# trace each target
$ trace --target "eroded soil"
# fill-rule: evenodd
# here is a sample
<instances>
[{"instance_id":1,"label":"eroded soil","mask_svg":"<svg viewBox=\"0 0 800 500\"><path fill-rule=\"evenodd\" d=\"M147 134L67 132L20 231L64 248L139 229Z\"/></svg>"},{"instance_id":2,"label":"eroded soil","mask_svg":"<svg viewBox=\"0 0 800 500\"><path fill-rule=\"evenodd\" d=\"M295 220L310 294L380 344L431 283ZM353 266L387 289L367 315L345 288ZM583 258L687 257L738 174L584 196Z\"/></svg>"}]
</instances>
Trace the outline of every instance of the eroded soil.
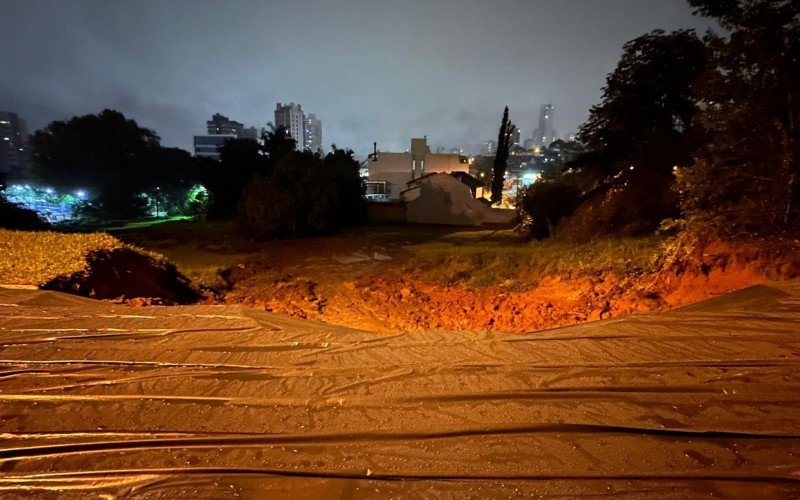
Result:
<instances>
[{"instance_id":1,"label":"eroded soil","mask_svg":"<svg viewBox=\"0 0 800 500\"><path fill-rule=\"evenodd\" d=\"M491 330L522 333L614 317L627 313L669 310L751 286L800 276L800 254L794 244L785 246L781 255L763 255L759 246L711 244L675 265L648 272L632 272L621 276L612 272L577 273L569 275L520 275L507 286L470 287L463 284L442 284L421 278L404 263L411 251L401 245L385 246L329 237L306 245L302 240L276 244L231 269L226 276L232 287L223 300L229 303L242 303L267 311L320 320L334 324L376 331L469 330Z\"/></svg>"}]
</instances>

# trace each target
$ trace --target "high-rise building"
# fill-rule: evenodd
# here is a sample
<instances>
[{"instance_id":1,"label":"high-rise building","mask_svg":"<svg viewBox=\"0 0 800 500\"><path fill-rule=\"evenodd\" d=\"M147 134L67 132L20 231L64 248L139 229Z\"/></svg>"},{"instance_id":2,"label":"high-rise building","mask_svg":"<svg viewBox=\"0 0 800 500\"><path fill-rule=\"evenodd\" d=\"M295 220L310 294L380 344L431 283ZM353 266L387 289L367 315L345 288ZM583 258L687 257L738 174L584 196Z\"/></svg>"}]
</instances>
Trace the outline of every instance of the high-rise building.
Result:
<instances>
[{"instance_id":1,"label":"high-rise building","mask_svg":"<svg viewBox=\"0 0 800 500\"><path fill-rule=\"evenodd\" d=\"M322 149L322 122L317 118L315 114L311 113L305 117L304 143L305 149L316 152Z\"/></svg>"},{"instance_id":2,"label":"high-rise building","mask_svg":"<svg viewBox=\"0 0 800 500\"><path fill-rule=\"evenodd\" d=\"M25 122L18 117L16 113L10 112L0 112L0 177L10 176L13 177L22 177L26 174L27 166L27 140L28 142L27 130Z\"/></svg>"},{"instance_id":3,"label":"high-rise building","mask_svg":"<svg viewBox=\"0 0 800 500\"><path fill-rule=\"evenodd\" d=\"M237 137L240 139L250 139L256 141L260 138L258 129L255 127L249 127L247 128L243 128Z\"/></svg>"},{"instance_id":4,"label":"high-rise building","mask_svg":"<svg viewBox=\"0 0 800 500\"><path fill-rule=\"evenodd\" d=\"M227 141L237 139L237 136L232 134L211 134L207 135L194 135L194 151L196 157L207 157L215 159L220 159L220 151Z\"/></svg>"},{"instance_id":5,"label":"high-rise building","mask_svg":"<svg viewBox=\"0 0 800 500\"><path fill-rule=\"evenodd\" d=\"M280 127L284 127L291 138L296 141L296 150L302 150L305 146L305 117L300 104L296 104L292 102L288 106L281 103L277 103L274 115L275 119L274 124L276 128Z\"/></svg>"},{"instance_id":6,"label":"high-rise building","mask_svg":"<svg viewBox=\"0 0 800 500\"><path fill-rule=\"evenodd\" d=\"M554 120L554 106L551 104L545 104L541 106L538 128L535 131L533 139L534 139L534 145L538 147L546 147L555 139Z\"/></svg>"},{"instance_id":7,"label":"high-rise building","mask_svg":"<svg viewBox=\"0 0 800 500\"><path fill-rule=\"evenodd\" d=\"M521 130L512 123L509 125L514 127L514 132L511 137L512 145L520 145L521 139Z\"/></svg>"},{"instance_id":8,"label":"high-rise building","mask_svg":"<svg viewBox=\"0 0 800 500\"><path fill-rule=\"evenodd\" d=\"M251 127L246 129L242 123L234 121L223 115L217 113L212 116L212 119L206 122L208 135L194 135L194 148L195 156L202 157L208 157L216 159L220 159L220 150L224 145L226 141L233 139L247 139L258 140L257 128Z\"/></svg>"},{"instance_id":9,"label":"high-rise building","mask_svg":"<svg viewBox=\"0 0 800 500\"><path fill-rule=\"evenodd\" d=\"M207 124L207 131L209 135L235 135L237 136L241 134L244 127L242 123L230 120L225 116L217 113L213 115L211 120L206 122Z\"/></svg>"}]
</instances>

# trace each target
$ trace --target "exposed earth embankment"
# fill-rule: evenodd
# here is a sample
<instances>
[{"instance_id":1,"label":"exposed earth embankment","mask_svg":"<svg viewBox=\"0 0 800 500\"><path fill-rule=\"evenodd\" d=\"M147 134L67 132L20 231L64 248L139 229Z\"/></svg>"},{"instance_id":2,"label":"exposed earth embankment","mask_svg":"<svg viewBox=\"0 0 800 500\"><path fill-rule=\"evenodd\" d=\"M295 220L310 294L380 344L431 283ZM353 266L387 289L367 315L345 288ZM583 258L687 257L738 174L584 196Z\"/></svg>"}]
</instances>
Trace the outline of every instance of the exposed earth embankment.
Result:
<instances>
[{"instance_id":1,"label":"exposed earth embankment","mask_svg":"<svg viewBox=\"0 0 800 500\"><path fill-rule=\"evenodd\" d=\"M458 279L459 273L467 278L471 271L460 271L465 262L455 259L442 259L431 280L432 270L422 271L391 260L378 260L373 257L383 255L370 248L362 248L350 256L317 254L304 260L303 253L296 254L297 261L293 264L273 260L253 259L232 270L229 276L232 288L225 297L229 303L241 303L302 318L313 318L336 324L380 331L457 330L488 330L527 332L607 318L633 312L669 310L754 285L800 277L800 244L792 240L728 243L713 241L687 246L682 242L666 242L654 250L651 268L643 268L632 262L592 269L591 265L552 272L546 269L519 273L498 285L475 286ZM449 279L435 279L443 275Z\"/></svg>"},{"instance_id":2,"label":"exposed earth embankment","mask_svg":"<svg viewBox=\"0 0 800 500\"><path fill-rule=\"evenodd\" d=\"M0 263L0 283L32 285L94 298L124 301L136 305L190 303L198 300L248 305L262 310L375 331L478 330L528 332L639 312L668 310L754 285L800 277L800 243L792 239L728 241L681 238L608 239L581 244L558 242L529 243L510 231L467 231L409 226L372 227L334 236L256 243L236 241L237 235L224 226L200 227L191 224L147 229L147 233L123 241L104 234L76 234L4 232L0 241L6 254Z\"/></svg>"}]
</instances>

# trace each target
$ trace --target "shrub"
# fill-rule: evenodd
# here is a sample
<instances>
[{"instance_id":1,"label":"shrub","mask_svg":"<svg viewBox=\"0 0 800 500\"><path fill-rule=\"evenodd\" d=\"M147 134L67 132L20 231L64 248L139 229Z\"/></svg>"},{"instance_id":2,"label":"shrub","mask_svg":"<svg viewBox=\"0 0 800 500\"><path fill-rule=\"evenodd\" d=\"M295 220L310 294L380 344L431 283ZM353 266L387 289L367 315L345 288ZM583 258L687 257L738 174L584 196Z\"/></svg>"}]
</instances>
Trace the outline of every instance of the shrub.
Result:
<instances>
[{"instance_id":1,"label":"shrub","mask_svg":"<svg viewBox=\"0 0 800 500\"><path fill-rule=\"evenodd\" d=\"M717 140L699 152L694 165L678 170L678 186L683 212L691 229L713 227L720 236L726 237L744 234L764 234L781 232L792 218L793 197L791 180L795 175L786 138L778 124L755 111L748 114L743 111L734 110L725 115L725 120L719 119L713 122L719 135Z\"/></svg>"},{"instance_id":2,"label":"shrub","mask_svg":"<svg viewBox=\"0 0 800 500\"><path fill-rule=\"evenodd\" d=\"M251 182L245 186L242 199L239 206L240 215L238 221L243 232L247 235L256 239L263 239L275 236L293 235L297 234L297 221L294 215L295 209L295 201L292 193L282 190L279 184L273 176L266 178L256 174Z\"/></svg>"},{"instance_id":3,"label":"shrub","mask_svg":"<svg viewBox=\"0 0 800 500\"><path fill-rule=\"evenodd\" d=\"M544 181L533 184L523 191L517 203L517 213L520 221L518 229L527 236L538 239L542 239L552 235L555 227L561 219L572 214L579 205L581 193L578 188L562 180L556 181Z\"/></svg>"},{"instance_id":4,"label":"shrub","mask_svg":"<svg viewBox=\"0 0 800 500\"><path fill-rule=\"evenodd\" d=\"M620 181L595 190L584 196L584 200L574 213L560 223L557 231L558 237L577 242L583 242L602 236L616 236L625 237L645 235L655 233L665 219L678 217L679 213L676 194L672 188L674 181L672 174L662 174L646 168L628 172Z\"/></svg>"},{"instance_id":5,"label":"shrub","mask_svg":"<svg viewBox=\"0 0 800 500\"><path fill-rule=\"evenodd\" d=\"M8 229L29 230L45 229L49 226L35 211L23 208L0 197L0 227Z\"/></svg>"},{"instance_id":6,"label":"shrub","mask_svg":"<svg viewBox=\"0 0 800 500\"><path fill-rule=\"evenodd\" d=\"M288 236L301 236L331 232L342 226L352 226L362 224L366 218L366 204L363 198L362 182L358 174L359 164L353 159L351 151L336 150L323 158L309 152L298 153L294 152L286 153L277 162L271 174L267 176L257 175L245 186L239 208L239 224L244 233L254 239Z\"/></svg>"}]
</instances>

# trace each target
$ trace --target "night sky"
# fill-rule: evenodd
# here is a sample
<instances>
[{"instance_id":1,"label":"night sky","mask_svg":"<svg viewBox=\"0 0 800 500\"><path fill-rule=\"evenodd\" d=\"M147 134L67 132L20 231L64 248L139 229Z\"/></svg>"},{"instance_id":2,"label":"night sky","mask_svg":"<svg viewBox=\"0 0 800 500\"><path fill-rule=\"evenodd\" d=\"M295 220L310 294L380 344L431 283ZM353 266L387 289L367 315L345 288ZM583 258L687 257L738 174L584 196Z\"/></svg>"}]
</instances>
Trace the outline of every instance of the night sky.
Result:
<instances>
[{"instance_id":1,"label":"night sky","mask_svg":"<svg viewBox=\"0 0 800 500\"><path fill-rule=\"evenodd\" d=\"M0 110L17 111L33 131L51 121L112 107L158 132L164 145L190 149L192 135L205 133L205 123L215 111L258 128L273 120L275 102L297 101L324 121L323 142L352 148L363 155L376 139L382 150L406 150L411 136L427 135L431 146L464 146L495 138L504 105L510 105L512 119L530 138L541 103L552 102L556 108L555 126L560 135L575 131L599 98L606 74L615 68L623 43L653 29L708 28L710 21L693 17L685 0L564 0L560 1L508 0L425 0L410 1L359 0L205 1L140 1L0 0Z\"/></svg>"}]
</instances>

